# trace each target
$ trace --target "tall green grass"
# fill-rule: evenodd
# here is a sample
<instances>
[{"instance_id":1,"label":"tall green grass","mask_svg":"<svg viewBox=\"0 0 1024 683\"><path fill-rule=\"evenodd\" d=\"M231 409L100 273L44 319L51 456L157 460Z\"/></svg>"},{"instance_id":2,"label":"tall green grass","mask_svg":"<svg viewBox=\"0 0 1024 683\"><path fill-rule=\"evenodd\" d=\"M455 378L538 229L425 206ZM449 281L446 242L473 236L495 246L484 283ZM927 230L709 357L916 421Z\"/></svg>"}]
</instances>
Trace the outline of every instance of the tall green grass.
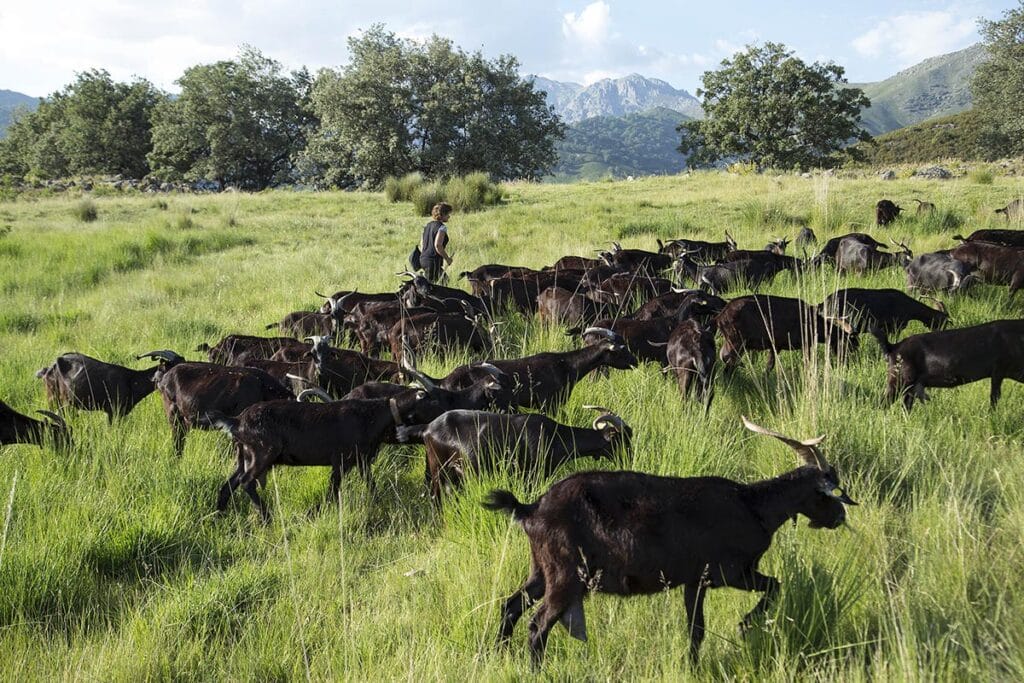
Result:
<instances>
[{"instance_id":1,"label":"tall green grass","mask_svg":"<svg viewBox=\"0 0 1024 683\"><path fill-rule=\"evenodd\" d=\"M1024 674L1024 575L1020 570L1024 517L1023 386L1009 384L996 411L987 409L987 383L930 391L933 400L910 413L880 405L886 368L868 338L841 363L823 350L782 353L774 374L764 372L764 358L748 355L733 376L719 375L711 411L679 397L675 383L650 366L584 380L555 418L578 426L592 419L587 403L616 408L634 428L634 450L617 461L579 461L544 479L502 472L473 478L438 511L424 498L422 449L387 445L374 465L375 493L354 476L345 480L339 506L321 506L328 472L284 467L269 477L265 494L275 519L264 527L244 495L237 495L225 515L212 514L216 493L233 466L229 444L221 433L191 433L183 457L174 457L160 399L151 397L110 428L102 414L72 413L75 446L67 453L15 445L0 453L0 669L11 679L521 680L530 674L524 618L507 651L492 648L500 601L517 587L528 570L528 547L521 528L478 505L488 488L499 485L530 501L573 470L629 468L668 476L716 475L749 482L792 469L795 459L784 445L743 431L738 415L799 437L827 434L823 449L859 506L849 510L850 527L835 531L810 530L803 521L780 529L760 568L781 581L782 591L763 628L741 641L734 627L758 596L722 588L707 597L708 632L698 669L690 669L683 597L677 590L628 600L598 594L586 602L590 639L585 645L553 630L543 676L557 680L1019 680ZM139 368L133 354L164 347L198 359L192 348L230 332L255 333L284 312L318 306L315 290L389 291L422 224L406 204L392 204L380 193L273 193L167 198L164 208L143 197L94 199L103 220L83 225L63 197L0 203L0 221L13 227L0 241L0 398L25 413L45 406L36 370L70 349ZM883 195L907 205L918 194L965 220L961 229L1003 225L991 211L1024 191L1019 181L844 180L707 173L686 177L558 186L511 183L498 210L454 216L449 225L458 271L493 261L542 267L564 253L586 254L617 239L626 247L653 248L656 235L718 239L726 228L749 249L794 229L793 216L808 220L820 239L857 229L906 240L917 253L951 246L951 232L910 214L884 230L871 227L874 203ZM818 302L840 286L903 287L900 271L845 278L823 269L798 278L783 274L764 291ZM561 331L513 316L501 330L502 354L512 356L574 346ZM954 322L963 326L1022 313L1001 288L984 286L971 296L946 298ZM423 371L440 376L469 356L422 357ZM177 215L190 216L190 227L172 225Z\"/></svg>"}]
</instances>

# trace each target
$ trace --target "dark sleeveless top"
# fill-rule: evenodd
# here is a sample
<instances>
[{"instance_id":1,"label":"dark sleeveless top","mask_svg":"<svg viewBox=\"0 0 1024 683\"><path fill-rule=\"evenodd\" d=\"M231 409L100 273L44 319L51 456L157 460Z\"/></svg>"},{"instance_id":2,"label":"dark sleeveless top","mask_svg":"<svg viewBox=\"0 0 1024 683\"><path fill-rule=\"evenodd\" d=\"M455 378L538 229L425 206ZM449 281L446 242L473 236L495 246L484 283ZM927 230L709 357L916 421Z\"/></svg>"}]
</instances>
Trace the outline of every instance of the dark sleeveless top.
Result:
<instances>
[{"instance_id":1,"label":"dark sleeveless top","mask_svg":"<svg viewBox=\"0 0 1024 683\"><path fill-rule=\"evenodd\" d=\"M437 234L442 227L447 227L442 223L435 220L428 223L424 228L421 243L424 247L421 251L421 258L434 259L438 258L439 256L435 248L435 243ZM446 246L448 242L447 230L445 229L442 243Z\"/></svg>"}]
</instances>

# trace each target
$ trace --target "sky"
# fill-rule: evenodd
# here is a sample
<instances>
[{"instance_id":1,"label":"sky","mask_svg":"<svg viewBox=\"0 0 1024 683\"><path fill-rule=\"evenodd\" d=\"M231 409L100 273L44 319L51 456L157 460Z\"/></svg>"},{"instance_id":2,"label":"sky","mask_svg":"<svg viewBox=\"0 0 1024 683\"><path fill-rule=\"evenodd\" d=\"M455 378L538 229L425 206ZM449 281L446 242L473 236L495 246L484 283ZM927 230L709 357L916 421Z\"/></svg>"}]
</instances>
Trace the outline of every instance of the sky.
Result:
<instances>
[{"instance_id":1,"label":"sky","mask_svg":"<svg viewBox=\"0 0 1024 683\"><path fill-rule=\"evenodd\" d=\"M404 38L422 39L438 33L468 51L481 50L488 58L510 53L519 58L523 73L588 84L599 79L639 73L693 92L700 84L700 75L751 42L783 42L806 61L833 61L844 66L850 82L879 81L926 58L964 48L978 41L977 18L997 19L1005 10L1018 6L1017 0L885 0L772 2L761 0L702 2L659 0L559 0L551 3L534 0L432 0L428 3L411 0L277 0L140 2L131 0L5 0L0 6L0 87L38 96L52 93L73 80L76 72L103 67L118 81L140 75L171 93L186 66L236 57L240 45L250 45L291 68L339 67L347 61L347 39L377 22Z\"/></svg>"}]
</instances>

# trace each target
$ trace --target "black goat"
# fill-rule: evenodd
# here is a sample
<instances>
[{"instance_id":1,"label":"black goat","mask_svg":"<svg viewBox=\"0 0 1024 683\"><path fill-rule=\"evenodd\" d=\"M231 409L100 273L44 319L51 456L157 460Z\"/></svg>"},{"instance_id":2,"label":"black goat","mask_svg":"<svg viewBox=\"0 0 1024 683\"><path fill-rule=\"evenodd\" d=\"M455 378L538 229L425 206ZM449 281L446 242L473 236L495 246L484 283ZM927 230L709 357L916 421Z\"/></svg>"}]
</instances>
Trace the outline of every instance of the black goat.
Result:
<instances>
[{"instance_id":1,"label":"black goat","mask_svg":"<svg viewBox=\"0 0 1024 683\"><path fill-rule=\"evenodd\" d=\"M925 389L931 387L955 387L987 378L991 379L990 406L994 408L1000 397L1003 379L1010 379L1024 383L1024 320L999 320L976 326L912 335L894 344L890 343L882 330L877 327L871 329L888 360L888 383L885 399L890 404L901 394L906 410L910 411L916 398L923 402L928 399Z\"/></svg>"},{"instance_id":2,"label":"black goat","mask_svg":"<svg viewBox=\"0 0 1024 683\"><path fill-rule=\"evenodd\" d=\"M949 251L921 254L904 267L907 274L907 288L928 291L943 290L951 293L963 291L980 280L973 266L952 257Z\"/></svg>"},{"instance_id":3,"label":"black goat","mask_svg":"<svg viewBox=\"0 0 1024 683\"><path fill-rule=\"evenodd\" d=\"M358 466L368 486L372 487L370 467L386 434L396 426L408 422L419 423L436 409L426 391L383 399L338 401L323 403L305 403L292 400L271 400L252 405L234 418L212 411L204 415L203 422L229 433L237 448L238 466L218 494L217 511L224 511L235 489L242 486L265 520L269 519L269 512L257 492L257 485L275 465L331 467L329 495L336 500L343 475L354 466Z\"/></svg>"},{"instance_id":4,"label":"black goat","mask_svg":"<svg viewBox=\"0 0 1024 683\"><path fill-rule=\"evenodd\" d=\"M693 389L699 400L705 405L705 409L709 408L713 396L712 385L716 360L716 351L714 339L715 331L713 327L706 327L694 319L687 319L678 323L669 336L666 351L667 366L662 372L675 374L681 394L685 399Z\"/></svg>"},{"instance_id":5,"label":"black goat","mask_svg":"<svg viewBox=\"0 0 1024 683\"><path fill-rule=\"evenodd\" d=\"M301 382L308 386L321 388L333 397L340 397L351 391L356 387L367 382L385 380L398 380L401 376L401 369L398 363L372 358L356 351L331 347L328 339L322 337L308 338L312 343L305 354L303 360L312 359L305 367L305 374L300 376L289 376L290 380Z\"/></svg>"},{"instance_id":6,"label":"black goat","mask_svg":"<svg viewBox=\"0 0 1024 683\"><path fill-rule=\"evenodd\" d=\"M853 349L857 348L857 333L846 321L827 319L811 306L799 299L769 295L751 295L732 299L715 319L716 326L723 339L720 354L728 369L735 368L744 352L758 350L768 351L769 356L767 371L774 369L777 351L810 348L817 343L828 343L833 353L839 353L841 348L847 344Z\"/></svg>"},{"instance_id":7,"label":"black goat","mask_svg":"<svg viewBox=\"0 0 1024 683\"><path fill-rule=\"evenodd\" d=\"M913 254L909 247L902 242L897 244L901 251L894 253L881 252L875 247L870 246L852 238L845 238L840 242L835 259L837 272L841 273L851 271L859 274L869 270L878 270L893 267L905 268L913 260Z\"/></svg>"},{"instance_id":8,"label":"black goat","mask_svg":"<svg viewBox=\"0 0 1024 683\"><path fill-rule=\"evenodd\" d=\"M70 433L66 422L58 415L49 411L42 410L36 411L48 418L49 422L43 422L17 412L0 400L0 446L16 444L32 444L42 446L49 440L58 445L66 444L70 438Z\"/></svg>"},{"instance_id":9,"label":"black goat","mask_svg":"<svg viewBox=\"0 0 1024 683\"><path fill-rule=\"evenodd\" d=\"M254 368L225 366L209 363L184 362L165 370L158 371L154 379L157 391L161 394L166 415L171 428L175 453L180 456L184 449L187 431L194 428L209 428L200 418L205 414L214 412L234 417L246 408L258 402L279 399L293 400L293 392L264 371Z\"/></svg>"},{"instance_id":10,"label":"black goat","mask_svg":"<svg viewBox=\"0 0 1024 683\"><path fill-rule=\"evenodd\" d=\"M149 357L161 359L159 364L146 370L138 370L104 362L80 353L62 354L52 365L37 371L36 376L42 378L50 405L60 408L75 408L88 411L101 411L107 414L108 422L112 424L114 417L124 417L142 400L154 391L154 377L159 370L168 368L185 361L182 357L172 351L151 351L135 358L140 359Z\"/></svg>"},{"instance_id":11,"label":"black goat","mask_svg":"<svg viewBox=\"0 0 1024 683\"><path fill-rule=\"evenodd\" d=\"M878 201L875 208L876 218L876 224L879 226L886 226L898 219L898 218L903 209L887 198Z\"/></svg>"},{"instance_id":12,"label":"black goat","mask_svg":"<svg viewBox=\"0 0 1024 683\"><path fill-rule=\"evenodd\" d=\"M736 249L737 244L728 231L725 231L726 241L722 242L709 242L700 240L684 239L671 240L667 244L658 239L659 253L667 254L673 257L677 257L683 253L706 262L711 262L722 257L727 253Z\"/></svg>"},{"instance_id":13,"label":"black goat","mask_svg":"<svg viewBox=\"0 0 1024 683\"><path fill-rule=\"evenodd\" d=\"M895 289L871 289L850 288L839 290L827 297L818 308L823 315L845 319L860 332L869 331L872 326L876 325L889 334L899 333L913 320L919 321L932 330L942 328L948 323L949 317L942 302L935 300L941 309L936 310Z\"/></svg>"},{"instance_id":14,"label":"black goat","mask_svg":"<svg viewBox=\"0 0 1024 683\"><path fill-rule=\"evenodd\" d=\"M554 410L566 401L577 383L590 372L603 367L626 369L637 367L637 359L626 347L620 337L612 336L598 344L567 352L547 352L519 359L486 361L496 367L511 379L513 390L512 402L513 406L544 410ZM477 382L489 372L478 363L458 367L439 383L445 389L464 389Z\"/></svg>"},{"instance_id":15,"label":"black goat","mask_svg":"<svg viewBox=\"0 0 1024 683\"><path fill-rule=\"evenodd\" d=\"M550 629L560 621L573 637L585 641L588 636L582 600L592 591L623 596L653 594L683 586L692 658L695 663L705 634L703 604L708 588L730 587L763 593L756 606L741 620L741 630L748 630L769 608L780 588L779 580L758 572L759 561L770 546L775 532L788 520L801 514L809 518L811 528L837 528L846 521L845 505L856 505L839 487L839 476L816 447L824 437L798 441L755 425L743 417L744 424L750 430L775 437L794 449L802 466L780 476L748 485L720 477L662 477L632 472L589 472L573 475L556 483L533 504L522 504L509 491L493 490L483 505L488 509L508 512L522 525L531 546L531 571L524 584L504 601L498 634L499 645L507 642L525 609L543 597L544 601L530 623L529 647L535 667L541 663Z\"/></svg>"},{"instance_id":16,"label":"black goat","mask_svg":"<svg viewBox=\"0 0 1024 683\"><path fill-rule=\"evenodd\" d=\"M629 450L633 432L621 418L604 408L587 406L601 412L590 429L567 426L540 414L515 415L466 410L448 411L425 425L398 428L399 441L422 441L426 447L427 470L431 494L435 501L440 504L442 492L446 487L458 488L467 472L493 471L504 466L520 474L539 473L548 476L565 462L580 457L610 458L620 449Z\"/></svg>"},{"instance_id":17,"label":"black goat","mask_svg":"<svg viewBox=\"0 0 1024 683\"><path fill-rule=\"evenodd\" d=\"M308 345L292 337L275 337L271 338L248 335L231 334L224 337L213 346L203 343L196 348L196 352L206 352L210 362L226 365L241 365L248 361L270 359L282 349L290 349L301 348L300 354L308 351Z\"/></svg>"},{"instance_id":18,"label":"black goat","mask_svg":"<svg viewBox=\"0 0 1024 683\"><path fill-rule=\"evenodd\" d=\"M1010 229L981 229L973 232L966 238L960 235L954 235L953 239L965 242L988 242L1001 245L1015 247L1024 247L1024 230Z\"/></svg>"},{"instance_id":19,"label":"black goat","mask_svg":"<svg viewBox=\"0 0 1024 683\"><path fill-rule=\"evenodd\" d=\"M819 253L811 260L811 264L817 266L829 262L834 262L840 244L845 240L853 240L865 245L873 249L888 249L887 245L876 240L866 233L849 233L828 239Z\"/></svg>"}]
</instances>

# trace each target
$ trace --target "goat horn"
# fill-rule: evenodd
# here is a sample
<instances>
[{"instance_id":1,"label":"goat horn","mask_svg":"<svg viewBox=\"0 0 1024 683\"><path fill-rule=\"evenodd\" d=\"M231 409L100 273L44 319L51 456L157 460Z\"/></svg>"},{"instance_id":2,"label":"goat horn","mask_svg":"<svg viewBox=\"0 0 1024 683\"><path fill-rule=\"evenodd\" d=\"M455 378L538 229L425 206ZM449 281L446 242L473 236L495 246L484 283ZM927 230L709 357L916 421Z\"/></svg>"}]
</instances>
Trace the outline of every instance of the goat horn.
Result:
<instances>
[{"instance_id":1,"label":"goat horn","mask_svg":"<svg viewBox=\"0 0 1024 683\"><path fill-rule=\"evenodd\" d=\"M825 439L824 435L811 439L799 441L752 423L746 416L741 416L744 426L751 431L761 434L771 436L785 443L793 449L804 465L815 467L824 471L828 466L827 462L816 446Z\"/></svg>"},{"instance_id":2,"label":"goat horn","mask_svg":"<svg viewBox=\"0 0 1024 683\"><path fill-rule=\"evenodd\" d=\"M184 359L178 354L170 350L157 350L137 355L135 360L140 360L144 358L157 358L169 362L184 361Z\"/></svg>"},{"instance_id":3,"label":"goat horn","mask_svg":"<svg viewBox=\"0 0 1024 683\"><path fill-rule=\"evenodd\" d=\"M588 327L582 332L581 336L585 336L589 334L599 334L610 339L617 339L618 335L612 330L601 327Z\"/></svg>"},{"instance_id":4,"label":"goat horn","mask_svg":"<svg viewBox=\"0 0 1024 683\"><path fill-rule=\"evenodd\" d=\"M67 429L68 426L64 419L59 415L51 411L47 410L37 410L36 412L52 420L55 425L63 429Z\"/></svg>"},{"instance_id":5,"label":"goat horn","mask_svg":"<svg viewBox=\"0 0 1024 683\"><path fill-rule=\"evenodd\" d=\"M604 407L593 405L583 405L585 409L595 410L601 413L592 423L592 429L597 430L601 429L601 423L610 423L621 432L625 432L628 426L622 418L609 409Z\"/></svg>"},{"instance_id":6,"label":"goat horn","mask_svg":"<svg viewBox=\"0 0 1024 683\"><path fill-rule=\"evenodd\" d=\"M305 402L309 397L314 396L327 403L334 402L334 399L327 392L320 388L309 388L302 391L297 395L296 400L298 402Z\"/></svg>"},{"instance_id":7,"label":"goat horn","mask_svg":"<svg viewBox=\"0 0 1024 683\"><path fill-rule=\"evenodd\" d=\"M438 389L437 385L422 373L411 367L405 366L403 364L403 371L409 375L425 389L428 393L432 393ZM403 353L403 361L405 355Z\"/></svg>"},{"instance_id":8,"label":"goat horn","mask_svg":"<svg viewBox=\"0 0 1024 683\"><path fill-rule=\"evenodd\" d=\"M654 347L666 347L668 346L668 342L659 342L647 341L647 345Z\"/></svg>"},{"instance_id":9,"label":"goat horn","mask_svg":"<svg viewBox=\"0 0 1024 683\"><path fill-rule=\"evenodd\" d=\"M479 362L476 366L489 374L496 379L501 379L507 376L505 373L497 367L490 363L486 362Z\"/></svg>"},{"instance_id":10,"label":"goat horn","mask_svg":"<svg viewBox=\"0 0 1024 683\"><path fill-rule=\"evenodd\" d=\"M290 373L286 373L285 377L289 380L294 381L300 382L301 383L308 384L311 382L308 378L297 375Z\"/></svg>"},{"instance_id":11,"label":"goat horn","mask_svg":"<svg viewBox=\"0 0 1024 683\"><path fill-rule=\"evenodd\" d=\"M948 269L948 271L953 277L952 289L958 289L961 283L961 276L955 271L951 269Z\"/></svg>"}]
</instances>

